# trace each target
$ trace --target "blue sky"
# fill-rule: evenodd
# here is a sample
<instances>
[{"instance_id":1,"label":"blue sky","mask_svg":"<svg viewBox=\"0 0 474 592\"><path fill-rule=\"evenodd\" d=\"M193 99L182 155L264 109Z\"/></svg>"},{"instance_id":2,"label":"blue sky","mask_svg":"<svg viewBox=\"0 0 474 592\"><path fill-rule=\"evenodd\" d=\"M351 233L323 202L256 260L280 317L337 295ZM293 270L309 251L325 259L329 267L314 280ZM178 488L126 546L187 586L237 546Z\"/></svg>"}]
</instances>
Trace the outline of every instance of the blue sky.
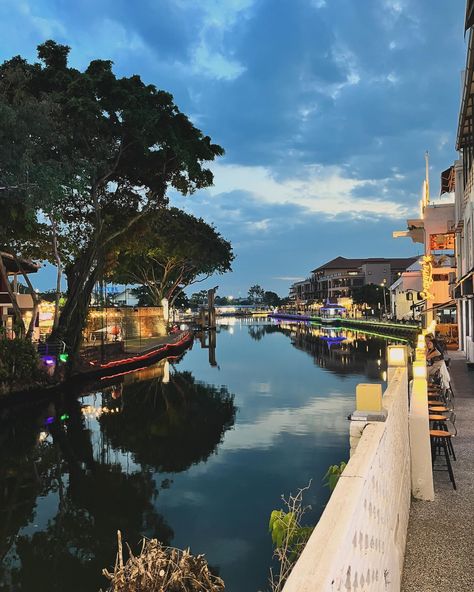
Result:
<instances>
[{"instance_id":1,"label":"blue sky","mask_svg":"<svg viewBox=\"0 0 474 592\"><path fill-rule=\"evenodd\" d=\"M452 164L460 91L460 79L465 60L463 29L464 0L225 0L83 0L74 3L69 0L0 0L0 60L19 54L34 60L37 45L49 37L72 46L71 64L82 69L94 58L113 59L117 75L140 74L144 80L173 93L177 105L207 134L224 147L227 155L214 165L215 187L190 197L171 196L174 203L214 224L233 244L236 257L233 272L202 285L221 285L220 294L245 295L250 285L258 283L285 296L292 279L303 278L312 269L332 257L409 256L419 251L408 239L391 239L392 230L403 229L406 217L416 213L424 171L424 150L430 151L432 194L439 193L439 172ZM53 274L45 269L36 282L41 289L53 286Z\"/></svg>"}]
</instances>

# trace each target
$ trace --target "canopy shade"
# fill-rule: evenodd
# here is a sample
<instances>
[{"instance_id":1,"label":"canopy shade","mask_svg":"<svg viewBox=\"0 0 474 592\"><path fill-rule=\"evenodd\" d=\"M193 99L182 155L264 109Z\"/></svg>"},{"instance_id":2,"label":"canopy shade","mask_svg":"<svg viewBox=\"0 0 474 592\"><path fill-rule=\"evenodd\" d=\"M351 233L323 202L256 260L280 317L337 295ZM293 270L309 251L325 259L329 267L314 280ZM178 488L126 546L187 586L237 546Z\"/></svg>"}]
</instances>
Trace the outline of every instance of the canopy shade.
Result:
<instances>
[{"instance_id":1,"label":"canopy shade","mask_svg":"<svg viewBox=\"0 0 474 592\"><path fill-rule=\"evenodd\" d=\"M465 31L466 31L474 25L474 0L467 0L466 8L465 27Z\"/></svg>"},{"instance_id":2,"label":"canopy shade","mask_svg":"<svg viewBox=\"0 0 474 592\"><path fill-rule=\"evenodd\" d=\"M466 65L464 76L464 83L462 93L462 100L459 118L457 137L457 148L458 150L474 144L474 130L472 118L473 116L473 105L474 83L473 79L474 67L474 38L471 30L469 34L468 47ZM474 5L474 0L469 3Z\"/></svg>"}]
</instances>

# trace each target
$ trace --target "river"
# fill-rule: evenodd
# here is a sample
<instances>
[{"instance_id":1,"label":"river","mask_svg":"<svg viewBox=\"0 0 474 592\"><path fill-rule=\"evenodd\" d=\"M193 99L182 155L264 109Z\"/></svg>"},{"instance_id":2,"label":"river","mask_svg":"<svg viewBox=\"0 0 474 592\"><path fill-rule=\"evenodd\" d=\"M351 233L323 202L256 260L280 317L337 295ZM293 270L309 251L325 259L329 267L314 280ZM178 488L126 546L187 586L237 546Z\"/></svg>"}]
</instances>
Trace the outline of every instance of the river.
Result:
<instances>
[{"instance_id":1,"label":"river","mask_svg":"<svg viewBox=\"0 0 474 592\"><path fill-rule=\"evenodd\" d=\"M206 338L196 340L192 349L182 356L121 377L101 381L84 394L65 393L57 399L32 408L26 406L0 415L0 592L95 592L108 586L100 571L114 566L117 528L135 551L141 536L156 537L173 547L190 548L194 554L205 553L210 564L219 571L229 592L254 592L267 590L273 551L267 525L271 511L283 507L281 498L312 482L303 502L311 507L304 516L307 524L315 524L330 495L322 480L328 466L348 459L348 415L353 411L356 385L361 382L382 382L384 377L386 340L359 332L327 330L311 324L225 318L219 320L215 350Z\"/></svg>"}]
</instances>

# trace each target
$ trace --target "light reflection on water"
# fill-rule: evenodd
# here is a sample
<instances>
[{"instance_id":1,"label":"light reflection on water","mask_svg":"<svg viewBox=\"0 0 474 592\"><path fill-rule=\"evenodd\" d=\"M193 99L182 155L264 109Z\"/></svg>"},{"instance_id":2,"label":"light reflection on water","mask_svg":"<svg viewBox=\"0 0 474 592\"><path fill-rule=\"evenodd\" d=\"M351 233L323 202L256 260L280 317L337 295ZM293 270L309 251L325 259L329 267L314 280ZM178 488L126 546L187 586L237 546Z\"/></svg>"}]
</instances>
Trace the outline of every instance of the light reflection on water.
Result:
<instances>
[{"instance_id":1,"label":"light reflection on water","mask_svg":"<svg viewBox=\"0 0 474 592\"><path fill-rule=\"evenodd\" d=\"M206 554L211 565L218 567L230 592L265 590L272 552L267 527L270 510L280 507L280 496L314 481L305 503L313 505L307 519L314 524L329 496L321 481L328 465L348 459L348 414L353 410L355 386L360 382L380 382L384 368L385 341L359 333L328 330L309 325L220 318L216 349L206 335L181 360L167 361L99 386L79 399L68 394L37 409L2 417L3 445L0 460L0 529L6 533L0 550L5 557L0 570L0 590L94 591L107 585L100 574L103 567L110 567L114 560L116 530L120 528L133 546L142 534L158 537L170 544Z\"/></svg>"}]
</instances>

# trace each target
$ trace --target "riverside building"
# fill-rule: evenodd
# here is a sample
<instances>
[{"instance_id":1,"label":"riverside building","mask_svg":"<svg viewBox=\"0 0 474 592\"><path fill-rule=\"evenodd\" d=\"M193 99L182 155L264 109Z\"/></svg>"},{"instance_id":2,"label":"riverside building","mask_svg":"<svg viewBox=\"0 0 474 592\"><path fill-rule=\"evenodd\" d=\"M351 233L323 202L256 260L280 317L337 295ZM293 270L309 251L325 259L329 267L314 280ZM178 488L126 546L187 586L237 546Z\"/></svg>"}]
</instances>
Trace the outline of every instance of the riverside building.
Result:
<instances>
[{"instance_id":1,"label":"riverside building","mask_svg":"<svg viewBox=\"0 0 474 592\"><path fill-rule=\"evenodd\" d=\"M290 297L295 303L310 305L315 302L338 302L344 304L344 300L351 299L354 289L365 285L372 284L388 287L408 268L417 261L419 257L401 258L365 258L351 259L339 256L311 271L311 277L303 281L293 284L290 290Z\"/></svg>"},{"instance_id":2,"label":"riverside building","mask_svg":"<svg viewBox=\"0 0 474 592\"><path fill-rule=\"evenodd\" d=\"M466 65L463 84L456 145L460 158L454 163L455 194L454 217L455 226L456 266L452 288L452 296L456 299L458 316L459 334L459 348L465 352L468 364L474 364L474 298L473 283L474 261L474 150L473 106L474 84L474 40L473 36L474 14L474 1L470 0L467 4L466 30L469 36Z\"/></svg>"}]
</instances>

